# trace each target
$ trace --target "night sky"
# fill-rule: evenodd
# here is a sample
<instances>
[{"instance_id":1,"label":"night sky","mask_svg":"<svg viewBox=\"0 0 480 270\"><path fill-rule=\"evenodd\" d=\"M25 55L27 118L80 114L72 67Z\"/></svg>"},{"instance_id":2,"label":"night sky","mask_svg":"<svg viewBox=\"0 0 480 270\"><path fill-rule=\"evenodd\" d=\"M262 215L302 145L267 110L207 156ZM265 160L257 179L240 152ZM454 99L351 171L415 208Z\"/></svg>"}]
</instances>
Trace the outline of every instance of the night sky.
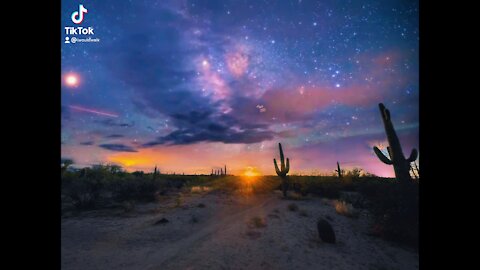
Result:
<instances>
[{"instance_id":1,"label":"night sky","mask_svg":"<svg viewBox=\"0 0 480 270\"><path fill-rule=\"evenodd\" d=\"M78 167L101 163L116 163L130 171L137 170L152 171L156 164L164 173L207 173L226 164L230 174L241 174L248 170L274 175L273 157L278 157L278 142L282 143L286 156L290 158L291 167L290 174L307 174L330 173L335 169L337 160L346 169L358 167L380 176L394 176L393 167L384 164L373 154L373 145L386 145L386 138L378 107L380 101L389 109L405 155L414 147L418 149L418 42L418 1L310 1L304 0L258 1L182 1L150 0L120 1L116 0L86 1L62 0L62 117L62 157L73 159ZM64 44L66 26L76 26L69 17L82 4L89 10L80 26L94 28L94 38L99 38L100 42Z\"/></svg>"}]
</instances>

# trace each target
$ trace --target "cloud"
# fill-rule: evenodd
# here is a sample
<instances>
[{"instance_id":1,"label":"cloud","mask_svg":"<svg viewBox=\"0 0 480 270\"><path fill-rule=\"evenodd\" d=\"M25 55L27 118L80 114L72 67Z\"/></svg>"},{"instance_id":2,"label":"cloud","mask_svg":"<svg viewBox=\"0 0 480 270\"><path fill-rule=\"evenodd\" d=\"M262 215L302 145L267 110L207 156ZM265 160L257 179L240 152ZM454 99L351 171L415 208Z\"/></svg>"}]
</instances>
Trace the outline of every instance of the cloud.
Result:
<instances>
[{"instance_id":1,"label":"cloud","mask_svg":"<svg viewBox=\"0 0 480 270\"><path fill-rule=\"evenodd\" d=\"M131 123L119 122L112 119L104 119L102 120L95 120L95 122L106 126L113 127L133 127L135 123L132 121Z\"/></svg>"},{"instance_id":2,"label":"cloud","mask_svg":"<svg viewBox=\"0 0 480 270\"><path fill-rule=\"evenodd\" d=\"M126 152L137 152L137 150L129 146L122 144L102 144L98 146L111 151Z\"/></svg>"},{"instance_id":3,"label":"cloud","mask_svg":"<svg viewBox=\"0 0 480 270\"><path fill-rule=\"evenodd\" d=\"M210 115L196 112L191 112L187 114L178 114L173 116L176 124L182 127L164 136L159 137L155 140L143 144L144 147L148 147L161 144L190 144L198 142L213 142L236 143L254 143L272 139L275 136L275 132L269 130L267 125L251 123L243 123L233 117L225 115L206 117Z\"/></svg>"},{"instance_id":4,"label":"cloud","mask_svg":"<svg viewBox=\"0 0 480 270\"><path fill-rule=\"evenodd\" d=\"M81 142L78 144L88 146L90 145L93 145L95 143L92 141L84 141L86 142Z\"/></svg>"},{"instance_id":5,"label":"cloud","mask_svg":"<svg viewBox=\"0 0 480 270\"><path fill-rule=\"evenodd\" d=\"M120 138L124 137L124 135L118 134L113 134L105 136L105 138Z\"/></svg>"},{"instance_id":6,"label":"cloud","mask_svg":"<svg viewBox=\"0 0 480 270\"><path fill-rule=\"evenodd\" d=\"M214 141L228 143L248 143L271 139L276 134L267 126L250 119L244 119L232 113L227 99L230 94L225 92L231 90L226 78L221 77L212 67L204 68L200 51L184 44L195 42L188 39L180 32L175 29L175 25L187 23L187 32L195 26L188 26L189 22L174 16L167 16L161 19L173 27L146 28L138 29L133 33L122 37L119 42L124 45L102 52L103 61L115 77L120 78L135 90L134 102L138 111L149 117L153 117L152 111L171 120L169 124L174 130L168 134L144 143L144 147L160 144L187 144L204 141ZM245 54L228 55L233 73L239 75L245 71L246 65ZM212 93L202 93L202 85L211 87ZM105 125L117 125L111 118L101 122ZM224 53L220 52L218 58L224 61ZM150 31L154 31L159 35L153 38ZM222 46L224 40L216 40ZM200 37L194 40L202 40L206 37ZM169 40L167 46L163 40ZM145 14L146 18L153 14Z\"/></svg>"}]
</instances>

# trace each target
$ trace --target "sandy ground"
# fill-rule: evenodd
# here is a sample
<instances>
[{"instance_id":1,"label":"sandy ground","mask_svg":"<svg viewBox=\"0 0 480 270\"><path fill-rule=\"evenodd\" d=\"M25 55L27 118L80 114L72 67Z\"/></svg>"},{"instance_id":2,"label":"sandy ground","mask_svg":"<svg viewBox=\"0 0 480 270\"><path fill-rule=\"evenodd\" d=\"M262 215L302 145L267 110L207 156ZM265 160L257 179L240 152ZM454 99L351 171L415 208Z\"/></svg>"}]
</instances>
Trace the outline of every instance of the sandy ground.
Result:
<instances>
[{"instance_id":1,"label":"sandy ground","mask_svg":"<svg viewBox=\"0 0 480 270\"><path fill-rule=\"evenodd\" d=\"M349 218L336 213L333 206L318 198L296 201L282 199L279 193L264 195L229 195L217 193L200 192L193 194L174 195L162 201L156 203L137 205L133 211L126 213L121 209L115 209L85 212L80 215L62 218L62 236L61 259L62 269L146 269L151 270L164 269L360 269L380 270L385 269L418 269L418 254L389 242L367 235L368 218L364 212L357 218ZM328 244L319 240L315 221L320 217L328 217L335 231L337 240L337 244ZM256 216L265 223L265 227L258 227L251 223ZM291 212L287 206L292 203L298 204L299 210ZM161 218L169 219L168 223L154 225ZM202 202L206 207L197 207Z\"/></svg>"}]
</instances>

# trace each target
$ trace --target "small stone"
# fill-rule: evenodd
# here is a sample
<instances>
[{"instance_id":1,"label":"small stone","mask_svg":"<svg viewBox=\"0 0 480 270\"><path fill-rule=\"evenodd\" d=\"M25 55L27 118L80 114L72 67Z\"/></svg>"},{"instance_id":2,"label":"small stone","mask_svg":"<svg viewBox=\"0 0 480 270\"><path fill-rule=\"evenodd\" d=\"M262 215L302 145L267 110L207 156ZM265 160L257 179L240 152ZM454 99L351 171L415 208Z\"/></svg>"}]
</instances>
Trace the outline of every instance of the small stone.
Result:
<instances>
[{"instance_id":1,"label":"small stone","mask_svg":"<svg viewBox=\"0 0 480 270\"><path fill-rule=\"evenodd\" d=\"M328 221L322 218L320 218L317 222L317 227L320 239L325 242L328 243L335 243L336 239L335 237L335 233L332 227Z\"/></svg>"},{"instance_id":2,"label":"small stone","mask_svg":"<svg viewBox=\"0 0 480 270\"><path fill-rule=\"evenodd\" d=\"M156 224L153 225L165 224L169 222L169 220L165 218L163 218L161 219L154 223Z\"/></svg>"}]
</instances>

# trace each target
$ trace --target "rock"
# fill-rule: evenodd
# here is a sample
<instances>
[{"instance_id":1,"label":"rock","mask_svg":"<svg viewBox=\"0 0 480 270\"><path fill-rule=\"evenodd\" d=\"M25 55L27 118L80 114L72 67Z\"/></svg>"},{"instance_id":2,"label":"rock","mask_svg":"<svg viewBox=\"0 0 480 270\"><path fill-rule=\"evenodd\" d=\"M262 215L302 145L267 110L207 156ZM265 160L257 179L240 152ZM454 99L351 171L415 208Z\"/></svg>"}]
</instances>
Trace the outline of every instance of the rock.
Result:
<instances>
[{"instance_id":1,"label":"rock","mask_svg":"<svg viewBox=\"0 0 480 270\"><path fill-rule=\"evenodd\" d=\"M335 233L332 227L328 221L322 218L320 218L317 222L317 227L320 239L325 242L328 243L335 243L336 239L335 237Z\"/></svg>"},{"instance_id":2,"label":"rock","mask_svg":"<svg viewBox=\"0 0 480 270\"><path fill-rule=\"evenodd\" d=\"M163 218L154 223L154 225L165 224L169 222L169 220L165 218Z\"/></svg>"}]
</instances>

